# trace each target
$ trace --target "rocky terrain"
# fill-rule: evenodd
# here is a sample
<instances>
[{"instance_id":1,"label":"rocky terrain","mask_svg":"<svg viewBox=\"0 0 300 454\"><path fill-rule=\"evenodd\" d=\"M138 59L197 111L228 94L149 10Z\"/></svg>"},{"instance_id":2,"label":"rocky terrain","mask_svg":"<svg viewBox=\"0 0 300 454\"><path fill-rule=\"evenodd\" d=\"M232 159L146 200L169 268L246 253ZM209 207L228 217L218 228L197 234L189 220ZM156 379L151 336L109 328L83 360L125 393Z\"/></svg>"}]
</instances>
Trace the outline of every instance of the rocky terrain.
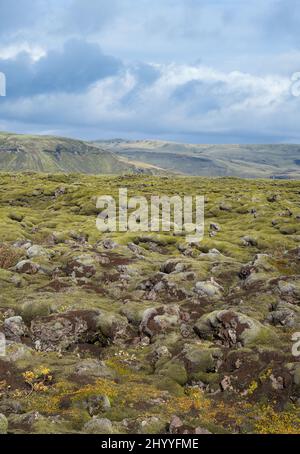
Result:
<instances>
[{"instance_id":1,"label":"rocky terrain","mask_svg":"<svg viewBox=\"0 0 300 454\"><path fill-rule=\"evenodd\" d=\"M102 177L68 174L0 174L0 333L6 340L6 355L0 356L0 433L160 433L164 434L251 433L300 433L300 358L292 354L292 335L300 330L300 184L296 181L244 180L229 177L220 179L129 176ZM96 196L104 194L116 195L119 187L127 187L131 195L174 194L205 195L205 238L200 244L188 245L183 235L135 232L102 234L96 229Z\"/></svg>"}]
</instances>

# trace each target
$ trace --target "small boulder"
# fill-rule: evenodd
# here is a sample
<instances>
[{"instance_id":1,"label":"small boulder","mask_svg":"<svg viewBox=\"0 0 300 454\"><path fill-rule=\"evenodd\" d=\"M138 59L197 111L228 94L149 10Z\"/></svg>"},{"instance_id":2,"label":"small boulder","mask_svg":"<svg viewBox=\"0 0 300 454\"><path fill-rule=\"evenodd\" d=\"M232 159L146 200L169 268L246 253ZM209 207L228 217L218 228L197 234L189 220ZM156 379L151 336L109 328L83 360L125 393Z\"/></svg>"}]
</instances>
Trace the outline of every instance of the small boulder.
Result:
<instances>
[{"instance_id":1,"label":"small boulder","mask_svg":"<svg viewBox=\"0 0 300 454\"><path fill-rule=\"evenodd\" d=\"M26 325L24 323L22 317L18 316L16 316L5 319L4 324L4 332L7 339L15 341L20 342L21 338L22 337L26 335L27 331Z\"/></svg>"},{"instance_id":2,"label":"small boulder","mask_svg":"<svg viewBox=\"0 0 300 454\"><path fill-rule=\"evenodd\" d=\"M194 329L201 339L216 340L222 345L228 347L239 347L250 344L256 340L261 334L269 334L269 330L259 322L243 314L229 310L221 310L212 312L201 317L195 325Z\"/></svg>"},{"instance_id":3,"label":"small boulder","mask_svg":"<svg viewBox=\"0 0 300 454\"><path fill-rule=\"evenodd\" d=\"M114 249L119 245L116 242L111 239L104 239L101 244L104 249L110 250Z\"/></svg>"},{"instance_id":4,"label":"small boulder","mask_svg":"<svg viewBox=\"0 0 300 454\"><path fill-rule=\"evenodd\" d=\"M97 418L95 417L89 421L85 424L83 428L83 432L89 434L112 434L114 433L112 424L110 420L106 418Z\"/></svg>"},{"instance_id":5,"label":"small boulder","mask_svg":"<svg viewBox=\"0 0 300 454\"><path fill-rule=\"evenodd\" d=\"M109 398L105 395L102 395L96 394L94 395L90 395L85 399L82 401L78 401L77 403L77 407L83 409L87 410L90 416L96 416L103 412L108 411L111 407L111 406Z\"/></svg>"},{"instance_id":6,"label":"small boulder","mask_svg":"<svg viewBox=\"0 0 300 454\"><path fill-rule=\"evenodd\" d=\"M37 245L33 245L27 249L27 256L29 259L37 257L47 256L47 253L45 249L41 246Z\"/></svg>"},{"instance_id":7,"label":"small boulder","mask_svg":"<svg viewBox=\"0 0 300 454\"><path fill-rule=\"evenodd\" d=\"M30 260L23 260L19 262L18 262L15 268L16 271L20 273L28 274L32 275L38 273L40 266Z\"/></svg>"},{"instance_id":8,"label":"small boulder","mask_svg":"<svg viewBox=\"0 0 300 454\"><path fill-rule=\"evenodd\" d=\"M145 310L143 316L139 329L140 333L147 335L151 338L156 335L162 332L166 332L171 329L179 325L180 317L180 309L178 305L168 305L157 308L150 308Z\"/></svg>"},{"instance_id":9,"label":"small boulder","mask_svg":"<svg viewBox=\"0 0 300 454\"><path fill-rule=\"evenodd\" d=\"M210 226L210 230L218 232L221 231L221 228L219 224L215 223L211 223Z\"/></svg>"},{"instance_id":10,"label":"small boulder","mask_svg":"<svg viewBox=\"0 0 300 454\"><path fill-rule=\"evenodd\" d=\"M186 268L185 264L176 260L171 259L162 264L160 270L160 271L165 274L178 273L184 272L186 269Z\"/></svg>"},{"instance_id":11,"label":"small boulder","mask_svg":"<svg viewBox=\"0 0 300 454\"><path fill-rule=\"evenodd\" d=\"M210 298L217 299L221 298L223 289L212 277L210 280L206 281L201 281L197 282L194 289L197 294L201 297L205 297Z\"/></svg>"},{"instance_id":12,"label":"small boulder","mask_svg":"<svg viewBox=\"0 0 300 454\"><path fill-rule=\"evenodd\" d=\"M104 362L96 359L85 359L80 362L75 368L75 374L79 376L85 376L95 378L106 378L110 379L115 377L115 373L110 369L106 366Z\"/></svg>"},{"instance_id":13,"label":"small boulder","mask_svg":"<svg viewBox=\"0 0 300 454\"><path fill-rule=\"evenodd\" d=\"M38 351L61 351L66 350L71 346L77 343L84 342L92 342L98 340L100 334L97 328L97 317L100 313L97 311L74 311L61 314L54 314L47 317L39 317L31 321L31 336Z\"/></svg>"}]
</instances>

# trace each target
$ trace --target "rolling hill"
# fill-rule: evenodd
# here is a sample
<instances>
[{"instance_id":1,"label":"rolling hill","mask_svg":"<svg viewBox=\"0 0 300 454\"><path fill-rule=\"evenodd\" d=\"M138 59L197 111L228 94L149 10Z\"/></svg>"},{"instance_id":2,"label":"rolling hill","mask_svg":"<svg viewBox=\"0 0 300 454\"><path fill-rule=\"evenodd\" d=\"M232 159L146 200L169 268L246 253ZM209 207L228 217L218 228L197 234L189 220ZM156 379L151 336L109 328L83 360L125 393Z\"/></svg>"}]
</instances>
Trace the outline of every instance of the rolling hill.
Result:
<instances>
[{"instance_id":1,"label":"rolling hill","mask_svg":"<svg viewBox=\"0 0 300 454\"><path fill-rule=\"evenodd\" d=\"M194 145L150 140L128 141L120 139L91 142L51 136L37 136L0 133L0 171L31 171L53 173L120 174L148 174L153 175L170 174L215 177L231 176L236 177L251 178L300 179L300 145L279 144L275 145Z\"/></svg>"},{"instance_id":2,"label":"rolling hill","mask_svg":"<svg viewBox=\"0 0 300 454\"><path fill-rule=\"evenodd\" d=\"M142 173L151 174L159 174L163 171L150 164L146 164L131 162L126 158L116 155L110 151L104 150L97 146L78 140L69 139L49 136L37 136L0 133L0 171L32 171L52 173L62 172L67 173L108 174L126 174L131 173L138 174Z\"/></svg>"},{"instance_id":3,"label":"rolling hill","mask_svg":"<svg viewBox=\"0 0 300 454\"><path fill-rule=\"evenodd\" d=\"M251 178L283 178L300 179L300 145L279 144L275 145L193 145L149 140L139 141L124 141L117 139L109 141L97 141L101 148L127 158L161 167L170 171L187 175L200 176L233 176Z\"/></svg>"}]
</instances>

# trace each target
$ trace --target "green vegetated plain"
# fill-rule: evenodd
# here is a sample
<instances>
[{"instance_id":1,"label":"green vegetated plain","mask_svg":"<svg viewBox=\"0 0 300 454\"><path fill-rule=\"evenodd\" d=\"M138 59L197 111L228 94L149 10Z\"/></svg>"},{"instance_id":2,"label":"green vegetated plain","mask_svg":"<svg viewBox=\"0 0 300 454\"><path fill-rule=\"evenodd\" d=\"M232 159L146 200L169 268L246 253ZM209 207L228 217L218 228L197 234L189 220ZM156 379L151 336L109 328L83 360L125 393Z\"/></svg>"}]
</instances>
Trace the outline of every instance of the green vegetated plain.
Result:
<instances>
[{"instance_id":1,"label":"green vegetated plain","mask_svg":"<svg viewBox=\"0 0 300 454\"><path fill-rule=\"evenodd\" d=\"M246 180L235 178L167 177L139 175L95 176L77 173L0 173L0 330L8 340L6 356L0 357L0 431L16 433L300 433L299 403L300 393L300 359L293 356L291 335L300 330L300 183L292 180ZM200 244L188 245L184 236L169 232L158 234L149 232L101 233L96 229L96 197L103 194L118 195L119 187L127 187L130 195L195 195L205 195L205 238Z\"/></svg>"}]
</instances>

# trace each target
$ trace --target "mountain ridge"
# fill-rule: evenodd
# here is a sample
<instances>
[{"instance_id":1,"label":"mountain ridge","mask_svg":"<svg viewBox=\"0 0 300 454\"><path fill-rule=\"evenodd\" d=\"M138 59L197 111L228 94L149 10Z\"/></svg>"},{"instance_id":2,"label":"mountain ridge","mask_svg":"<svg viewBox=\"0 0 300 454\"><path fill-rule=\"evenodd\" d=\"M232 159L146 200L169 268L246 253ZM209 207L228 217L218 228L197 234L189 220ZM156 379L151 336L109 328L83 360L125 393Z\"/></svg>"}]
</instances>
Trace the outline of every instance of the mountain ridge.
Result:
<instances>
[{"instance_id":1,"label":"mountain ridge","mask_svg":"<svg viewBox=\"0 0 300 454\"><path fill-rule=\"evenodd\" d=\"M284 179L300 179L300 145L294 144L251 144L247 145L237 144L228 145L222 144L183 144L176 142L153 140L124 140L119 138L109 140L87 141L48 135L28 135L0 132L0 171L8 172L31 171L51 173L61 172L66 173L108 174L142 174L161 175L169 174L215 177L265 178Z\"/></svg>"},{"instance_id":2,"label":"mountain ridge","mask_svg":"<svg viewBox=\"0 0 300 454\"><path fill-rule=\"evenodd\" d=\"M96 174L117 174L130 173L137 174L141 173L152 174L158 174L163 173L163 170L146 163L144 164L131 162L125 157L117 156L111 151L104 150L94 144L80 140L46 135L44 136L22 135L10 133L0 133L0 170L5 171L32 171L52 173L58 172Z\"/></svg>"},{"instance_id":3,"label":"mountain ridge","mask_svg":"<svg viewBox=\"0 0 300 454\"><path fill-rule=\"evenodd\" d=\"M229 145L221 144L182 144L175 142L149 140L131 141L117 140L113 141L96 141L105 149L138 162L145 162L186 175L201 176L231 176L251 178L277 178L300 179L300 144L233 144Z\"/></svg>"}]
</instances>

